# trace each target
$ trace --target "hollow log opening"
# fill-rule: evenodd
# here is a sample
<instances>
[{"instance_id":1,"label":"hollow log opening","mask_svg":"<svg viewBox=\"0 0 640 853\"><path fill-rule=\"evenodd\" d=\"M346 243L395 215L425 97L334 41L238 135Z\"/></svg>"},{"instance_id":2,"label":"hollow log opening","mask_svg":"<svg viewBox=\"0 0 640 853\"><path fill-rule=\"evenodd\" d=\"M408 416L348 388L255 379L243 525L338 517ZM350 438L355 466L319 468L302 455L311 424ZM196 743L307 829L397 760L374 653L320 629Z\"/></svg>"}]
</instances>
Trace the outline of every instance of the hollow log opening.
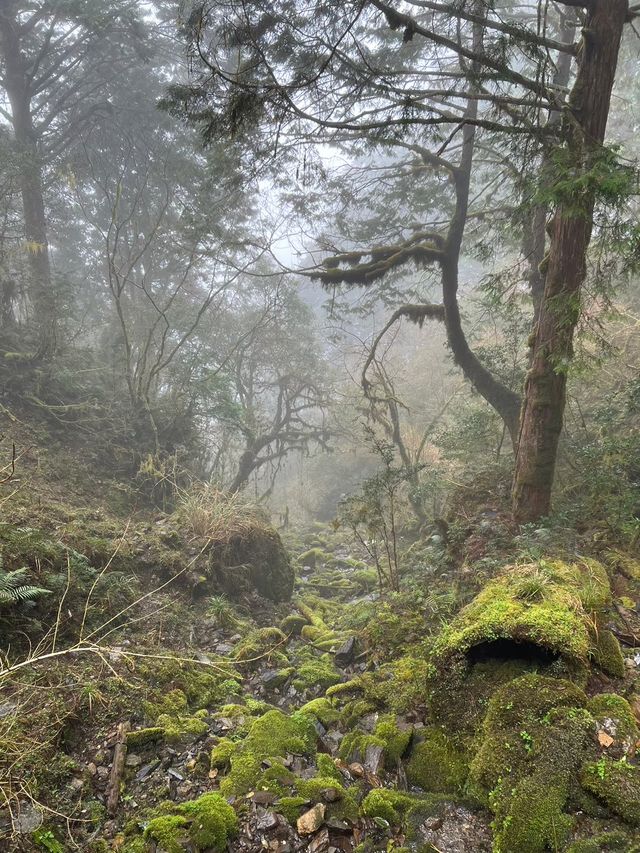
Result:
<instances>
[{"instance_id":1,"label":"hollow log opening","mask_svg":"<svg viewBox=\"0 0 640 853\"><path fill-rule=\"evenodd\" d=\"M527 664L532 664L544 667L552 665L560 656L549 649L530 641L519 642L506 638L501 638L494 640L482 642L470 648L467 653L467 658L472 665L478 663L492 660L501 661L520 660Z\"/></svg>"}]
</instances>

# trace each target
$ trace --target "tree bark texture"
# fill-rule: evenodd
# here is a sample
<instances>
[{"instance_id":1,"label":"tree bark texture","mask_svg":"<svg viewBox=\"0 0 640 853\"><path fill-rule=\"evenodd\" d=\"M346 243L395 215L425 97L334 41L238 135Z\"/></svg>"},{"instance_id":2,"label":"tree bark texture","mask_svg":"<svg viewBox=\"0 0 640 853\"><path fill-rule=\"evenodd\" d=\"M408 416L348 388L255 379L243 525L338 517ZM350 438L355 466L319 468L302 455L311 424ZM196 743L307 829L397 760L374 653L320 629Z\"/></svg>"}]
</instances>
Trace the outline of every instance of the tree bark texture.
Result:
<instances>
[{"instance_id":1,"label":"tree bark texture","mask_svg":"<svg viewBox=\"0 0 640 853\"><path fill-rule=\"evenodd\" d=\"M520 522L534 521L550 513L553 481L566 401L567 369L573 355L573 337L580 314L581 291L586 275L587 250L592 236L595 194L591 188L568 201L559 203L551 222L545 285L533 339L531 366L526 379L513 487L513 510L515 519ZM628 0L594 0L588 11L576 80L569 99L566 118L568 162L575 164L575 179L585 174L599 155L604 141L622 34L628 11Z\"/></svg>"},{"instance_id":2,"label":"tree bark texture","mask_svg":"<svg viewBox=\"0 0 640 853\"><path fill-rule=\"evenodd\" d=\"M42 168L37 136L31 110L31 82L29 78L27 61L21 50L19 24L9 8L0 12L0 45L5 65L5 76L4 83L11 108L12 121L19 159L19 180L23 207L24 229L31 279L31 297L39 333L39 338L36 357L41 359L52 355L55 349L56 325L56 309L53 291L49 252L48 233L43 191Z\"/></svg>"}]
</instances>

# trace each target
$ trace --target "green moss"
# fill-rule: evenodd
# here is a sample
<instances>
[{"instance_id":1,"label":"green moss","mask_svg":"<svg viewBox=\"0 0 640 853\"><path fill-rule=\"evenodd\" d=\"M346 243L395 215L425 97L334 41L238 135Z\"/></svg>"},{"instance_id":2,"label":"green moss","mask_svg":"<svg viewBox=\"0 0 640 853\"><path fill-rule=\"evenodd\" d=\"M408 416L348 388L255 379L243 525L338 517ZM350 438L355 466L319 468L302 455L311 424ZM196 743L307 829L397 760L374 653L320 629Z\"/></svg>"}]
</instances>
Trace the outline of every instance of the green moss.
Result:
<instances>
[{"instance_id":1,"label":"green moss","mask_svg":"<svg viewBox=\"0 0 640 853\"><path fill-rule=\"evenodd\" d=\"M610 588L605 570L598 562L585 560L579 563L569 564L558 561L544 561L511 569L489 583L442 633L434 645L434 662L437 668L446 667L453 656L465 655L474 645L499 639L533 642L570 660L587 662L591 646L589 614L602 609L610 599Z\"/></svg>"},{"instance_id":2,"label":"green moss","mask_svg":"<svg viewBox=\"0 0 640 853\"><path fill-rule=\"evenodd\" d=\"M353 762L364 762L367 748L372 746L382 747L386 769L395 769L398 761L407 749L412 736L411 730L403 731L399 728L396 718L392 715L386 715L378 721L372 734L367 733L356 729L347 733L341 742L339 755L343 760Z\"/></svg>"},{"instance_id":3,"label":"green moss","mask_svg":"<svg viewBox=\"0 0 640 853\"><path fill-rule=\"evenodd\" d=\"M595 644L592 650L592 656L595 663L603 672L615 678L623 678L625 674L624 658L618 641L611 631L604 629L600 629L597 634Z\"/></svg>"},{"instance_id":4,"label":"green moss","mask_svg":"<svg viewBox=\"0 0 640 853\"><path fill-rule=\"evenodd\" d=\"M212 748L210 759L210 764L211 768L220 769L226 769L230 764L231 757L236 751L238 744L228 738L223 738Z\"/></svg>"},{"instance_id":5,"label":"green moss","mask_svg":"<svg viewBox=\"0 0 640 853\"><path fill-rule=\"evenodd\" d=\"M587 708L596 720L601 722L607 719L613 721L615 729L615 740L627 743L629 747L637 741L640 736L640 732L630 705L624 698L616 694L608 693L595 695L589 702Z\"/></svg>"},{"instance_id":6,"label":"green moss","mask_svg":"<svg viewBox=\"0 0 640 853\"><path fill-rule=\"evenodd\" d=\"M396 718L392 715L384 715L378 722L374 730L374 735L382 741L384 746L385 765L390 769L394 769L398 762L405 753L412 738L412 729L400 729Z\"/></svg>"},{"instance_id":7,"label":"green moss","mask_svg":"<svg viewBox=\"0 0 640 853\"><path fill-rule=\"evenodd\" d=\"M189 831L190 840L200 849L220 852L226 849L228 839L237 833L238 823L234 810L218 793L206 793L196 800L188 802L181 806L182 813L192 819Z\"/></svg>"},{"instance_id":8,"label":"green moss","mask_svg":"<svg viewBox=\"0 0 640 853\"><path fill-rule=\"evenodd\" d=\"M342 678L341 674L336 669L330 656L325 654L318 658L307 660L302 663L298 666L296 675L293 681L294 687L302 692L316 688L324 690L340 682Z\"/></svg>"},{"instance_id":9,"label":"green moss","mask_svg":"<svg viewBox=\"0 0 640 853\"><path fill-rule=\"evenodd\" d=\"M545 853L549 850L560 850L565 843L572 825L572 819L562 812L566 799L566 793L561 786L549 785L544 776L538 777L532 776L520 781L512 792L509 814L502 822L496 832L494 840L494 850L498 853Z\"/></svg>"},{"instance_id":10,"label":"green moss","mask_svg":"<svg viewBox=\"0 0 640 853\"><path fill-rule=\"evenodd\" d=\"M312 719L304 714L296 713L288 716L277 710L272 710L257 719L231 759L231 772L221 783L221 791L227 795L245 793L257 785L261 775L261 764L265 759L283 757L289 753L298 754L314 755L317 736Z\"/></svg>"},{"instance_id":11,"label":"green moss","mask_svg":"<svg viewBox=\"0 0 640 853\"><path fill-rule=\"evenodd\" d=\"M156 702L144 702L143 706L146 716L155 720L161 715L177 716L184 714L188 711L188 701L185 693L179 689L174 689L162 696Z\"/></svg>"},{"instance_id":12,"label":"green moss","mask_svg":"<svg viewBox=\"0 0 640 853\"><path fill-rule=\"evenodd\" d=\"M365 817L373 818L377 817L386 820L391 826L397 826L401 824L403 814L416 803L415 798L405 793L392 789L378 788L369 792L361 804L361 814Z\"/></svg>"},{"instance_id":13,"label":"green moss","mask_svg":"<svg viewBox=\"0 0 640 853\"><path fill-rule=\"evenodd\" d=\"M372 734L358 730L354 730L346 733L340 744L339 755L341 759L347 762L357 762L362 763L365 759L367 748L372 747L377 747L384 748L384 741Z\"/></svg>"},{"instance_id":14,"label":"green moss","mask_svg":"<svg viewBox=\"0 0 640 853\"><path fill-rule=\"evenodd\" d=\"M479 748L471 764L470 776L479 798L483 798L495 814L496 848L501 853L538 853L561 843L571 824L565 810L567 802L573 792L578 769L593 748L594 719L585 708L587 700L583 692L570 682L531 674L516 679L501 688L491 699L485 719Z\"/></svg>"},{"instance_id":15,"label":"green moss","mask_svg":"<svg viewBox=\"0 0 640 853\"><path fill-rule=\"evenodd\" d=\"M164 733L164 737L167 742L177 744L190 739L202 736L208 732L208 725L204 720L196 716L170 716L167 714L163 714L158 717L157 721L158 727L162 728Z\"/></svg>"},{"instance_id":16,"label":"green moss","mask_svg":"<svg viewBox=\"0 0 640 853\"><path fill-rule=\"evenodd\" d=\"M187 840L186 828L188 824L186 818L180 815L165 815L152 819L147 826L144 833L144 837L154 840L168 853L184 853L184 844Z\"/></svg>"},{"instance_id":17,"label":"green moss","mask_svg":"<svg viewBox=\"0 0 640 853\"><path fill-rule=\"evenodd\" d=\"M604 833L592 838L574 842L567 848L566 853L637 853L640 849L640 842L633 844L631 839L627 833L618 831Z\"/></svg>"},{"instance_id":18,"label":"green moss","mask_svg":"<svg viewBox=\"0 0 640 853\"><path fill-rule=\"evenodd\" d=\"M163 738L166 730L160 726L155 726L127 732L127 744L129 748L138 748L147 744L157 742Z\"/></svg>"},{"instance_id":19,"label":"green moss","mask_svg":"<svg viewBox=\"0 0 640 853\"><path fill-rule=\"evenodd\" d=\"M339 782L342 782L342 774L331 757L325 753L319 753L316 760L316 764L319 776L327 778L331 778Z\"/></svg>"},{"instance_id":20,"label":"green moss","mask_svg":"<svg viewBox=\"0 0 640 853\"><path fill-rule=\"evenodd\" d=\"M338 722L341 716L339 711L334 707L328 699L324 697L320 697L307 703L300 708L301 713L314 717L320 721L324 726L328 727Z\"/></svg>"},{"instance_id":21,"label":"green moss","mask_svg":"<svg viewBox=\"0 0 640 853\"><path fill-rule=\"evenodd\" d=\"M278 801L274 808L285 817L290 824L295 824L298 818L301 814L304 807L308 805L308 800L303 796L283 796Z\"/></svg>"},{"instance_id":22,"label":"green moss","mask_svg":"<svg viewBox=\"0 0 640 853\"><path fill-rule=\"evenodd\" d=\"M287 641L287 636L278 627L268 627L251 632L235 647L234 654L236 660L245 663L253 663L257 659L282 662L286 666L289 662L281 653Z\"/></svg>"},{"instance_id":23,"label":"green moss","mask_svg":"<svg viewBox=\"0 0 640 853\"><path fill-rule=\"evenodd\" d=\"M583 786L600 800L605 803L610 810L621 817L626 822L634 826L640 826L640 768L629 764L625 760L617 761L604 757L597 761L586 765L581 775L581 779Z\"/></svg>"},{"instance_id":24,"label":"green moss","mask_svg":"<svg viewBox=\"0 0 640 853\"><path fill-rule=\"evenodd\" d=\"M429 792L456 793L462 789L468 774L468 759L465 751L441 729L434 727L427 727L421 731L422 741L414 746L406 769L408 782Z\"/></svg>"},{"instance_id":25,"label":"green moss","mask_svg":"<svg viewBox=\"0 0 640 853\"><path fill-rule=\"evenodd\" d=\"M173 814L164 814L151 820L145 829L144 837L154 840L168 853L183 853L186 842L190 841L197 851L211 850L220 853L226 849L228 840L237 833L238 825L235 813L231 806L217 793L206 793L196 800L187 802L180 805L168 804Z\"/></svg>"},{"instance_id":26,"label":"green moss","mask_svg":"<svg viewBox=\"0 0 640 853\"><path fill-rule=\"evenodd\" d=\"M304 616L296 614L290 614L281 621L280 625L280 629L285 635L300 636L302 629L309 624L308 619Z\"/></svg>"}]
</instances>

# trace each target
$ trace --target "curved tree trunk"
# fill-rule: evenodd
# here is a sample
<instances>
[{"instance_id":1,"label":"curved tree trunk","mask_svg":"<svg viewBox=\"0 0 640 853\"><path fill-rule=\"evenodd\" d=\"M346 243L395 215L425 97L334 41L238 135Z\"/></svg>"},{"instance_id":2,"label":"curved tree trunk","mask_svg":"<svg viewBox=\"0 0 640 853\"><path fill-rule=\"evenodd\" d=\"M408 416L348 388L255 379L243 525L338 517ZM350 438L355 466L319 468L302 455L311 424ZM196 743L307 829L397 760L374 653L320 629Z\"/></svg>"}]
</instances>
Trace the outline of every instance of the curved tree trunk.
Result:
<instances>
[{"instance_id":1,"label":"curved tree trunk","mask_svg":"<svg viewBox=\"0 0 640 853\"><path fill-rule=\"evenodd\" d=\"M586 276L586 256L592 233L595 198L594 190L576 191L574 199L558 205L552 221L544 292L533 342L531 367L526 380L513 489L513 516L520 522L534 521L549 513L556 460L566 401L567 368L573 356L573 336L580 314L581 288ZM628 8L628 0L593 0L587 16L578 74L568 104L570 162L576 164L576 179L589 170L600 153L605 134L621 39Z\"/></svg>"}]
</instances>

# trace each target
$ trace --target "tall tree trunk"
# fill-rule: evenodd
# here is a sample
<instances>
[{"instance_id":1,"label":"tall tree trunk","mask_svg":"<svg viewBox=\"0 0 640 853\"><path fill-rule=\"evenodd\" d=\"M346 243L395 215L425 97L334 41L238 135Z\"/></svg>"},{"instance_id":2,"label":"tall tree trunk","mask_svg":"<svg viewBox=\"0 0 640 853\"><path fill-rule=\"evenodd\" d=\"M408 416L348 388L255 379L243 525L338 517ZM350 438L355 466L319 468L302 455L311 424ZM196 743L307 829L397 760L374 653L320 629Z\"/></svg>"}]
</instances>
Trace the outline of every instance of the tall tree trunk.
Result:
<instances>
[{"instance_id":1,"label":"tall tree trunk","mask_svg":"<svg viewBox=\"0 0 640 853\"><path fill-rule=\"evenodd\" d=\"M531 365L526 381L513 486L513 515L519 522L534 521L549 513L556 460L566 401L567 368L573 356L573 336L580 314L581 288L586 276L586 256L592 233L595 196L593 190L581 191L577 190L571 200L558 205L552 221L544 292L534 335ZM600 154L604 139L622 34L628 11L628 0L593 0L588 11L576 81L569 100L567 120L569 161L575 165L575 181L589 169Z\"/></svg>"},{"instance_id":2,"label":"tall tree trunk","mask_svg":"<svg viewBox=\"0 0 640 853\"><path fill-rule=\"evenodd\" d=\"M31 112L31 93L27 62L20 48L20 28L14 14L9 10L0 11L0 46L5 65L4 84L11 107L13 130L18 149L20 185L23 206L24 230L31 276L30 294L39 331L39 339L35 358L42 359L51 356L55 350L56 336L56 307L52 285L47 228L43 191L42 168L37 136Z\"/></svg>"}]
</instances>

